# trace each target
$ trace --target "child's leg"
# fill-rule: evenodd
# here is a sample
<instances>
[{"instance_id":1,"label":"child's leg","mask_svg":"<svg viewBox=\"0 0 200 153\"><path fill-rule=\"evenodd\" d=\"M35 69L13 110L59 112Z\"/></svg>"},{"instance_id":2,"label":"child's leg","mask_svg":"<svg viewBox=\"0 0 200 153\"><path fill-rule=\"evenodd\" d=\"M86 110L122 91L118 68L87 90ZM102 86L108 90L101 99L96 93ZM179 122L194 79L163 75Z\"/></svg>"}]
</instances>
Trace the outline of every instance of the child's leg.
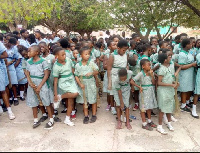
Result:
<instances>
[{"instance_id":1,"label":"child's leg","mask_svg":"<svg viewBox=\"0 0 200 153\"><path fill-rule=\"evenodd\" d=\"M73 104L72 108L71 119L74 120L76 119L76 109L75 111L76 103L74 98L73 100Z\"/></svg>"},{"instance_id":2,"label":"child's leg","mask_svg":"<svg viewBox=\"0 0 200 153\"><path fill-rule=\"evenodd\" d=\"M135 105L133 109L134 111L138 109L139 109L139 91L134 91L133 95L134 93Z\"/></svg>"},{"instance_id":3,"label":"child's leg","mask_svg":"<svg viewBox=\"0 0 200 153\"><path fill-rule=\"evenodd\" d=\"M14 98L14 106L17 106L19 103L17 97L17 86L16 85L12 85L12 89Z\"/></svg>"},{"instance_id":4,"label":"child's leg","mask_svg":"<svg viewBox=\"0 0 200 153\"><path fill-rule=\"evenodd\" d=\"M145 112L141 112L142 124L142 128L147 130L152 131L153 129L148 123L147 125L145 114ZM151 111L151 110L150 109L150 111Z\"/></svg>"},{"instance_id":5,"label":"child's leg","mask_svg":"<svg viewBox=\"0 0 200 153\"><path fill-rule=\"evenodd\" d=\"M182 92L181 95L181 103L182 101L181 109L182 111L191 112L190 109L189 110L186 106L186 100L188 96L188 93L186 92Z\"/></svg>"},{"instance_id":6,"label":"child's leg","mask_svg":"<svg viewBox=\"0 0 200 153\"><path fill-rule=\"evenodd\" d=\"M110 101L111 107L111 111L113 115L116 115L117 113L114 106L114 96L112 95L110 95Z\"/></svg>"},{"instance_id":7,"label":"child's leg","mask_svg":"<svg viewBox=\"0 0 200 153\"><path fill-rule=\"evenodd\" d=\"M21 100L25 100L24 97L24 92L25 88L23 87L26 87L22 84L20 85L19 86L20 94L20 98Z\"/></svg>"},{"instance_id":8,"label":"child's leg","mask_svg":"<svg viewBox=\"0 0 200 153\"><path fill-rule=\"evenodd\" d=\"M110 95L111 94L107 93L107 106L106 110L109 111L110 109L111 102L110 101Z\"/></svg>"},{"instance_id":9,"label":"child's leg","mask_svg":"<svg viewBox=\"0 0 200 153\"><path fill-rule=\"evenodd\" d=\"M92 123L96 122L97 116L96 118L97 107L97 103L93 104L92 105L92 117L90 121L90 123Z\"/></svg>"},{"instance_id":10,"label":"child's leg","mask_svg":"<svg viewBox=\"0 0 200 153\"><path fill-rule=\"evenodd\" d=\"M62 95L61 96L62 99L67 98L68 98L72 99L77 97L78 95L78 93L66 93Z\"/></svg>"},{"instance_id":11,"label":"child's leg","mask_svg":"<svg viewBox=\"0 0 200 153\"><path fill-rule=\"evenodd\" d=\"M130 125L129 118L129 108L126 108L126 123L127 129L130 129L128 130L132 129L132 126Z\"/></svg>"},{"instance_id":12,"label":"child's leg","mask_svg":"<svg viewBox=\"0 0 200 153\"><path fill-rule=\"evenodd\" d=\"M40 109L42 113L42 116L39 120L39 122L44 122L47 118L48 120L48 117L44 106L39 106Z\"/></svg>"},{"instance_id":13,"label":"child's leg","mask_svg":"<svg viewBox=\"0 0 200 153\"><path fill-rule=\"evenodd\" d=\"M68 103L67 109L66 116L64 123L70 126L74 126L74 123L70 121L70 116L72 112L72 110L74 103L74 99L72 98L68 98L68 102L65 103L67 104Z\"/></svg>"},{"instance_id":14,"label":"child's leg","mask_svg":"<svg viewBox=\"0 0 200 153\"><path fill-rule=\"evenodd\" d=\"M53 120L52 109L51 111L51 106L46 106L46 107L48 113L48 117L49 115L50 119L52 118Z\"/></svg>"},{"instance_id":15,"label":"child's leg","mask_svg":"<svg viewBox=\"0 0 200 153\"><path fill-rule=\"evenodd\" d=\"M166 113L168 121L167 127L168 127L170 131L174 131L174 129L171 124L171 113Z\"/></svg>"},{"instance_id":16,"label":"child's leg","mask_svg":"<svg viewBox=\"0 0 200 153\"><path fill-rule=\"evenodd\" d=\"M38 120L38 115L37 117L38 112L38 108L36 107L32 107L34 120L34 123L36 118ZM38 122L39 121L37 121L37 122Z\"/></svg>"},{"instance_id":17,"label":"child's leg","mask_svg":"<svg viewBox=\"0 0 200 153\"><path fill-rule=\"evenodd\" d=\"M116 106L117 112L118 122L117 120L117 125L116 129L122 129L121 115L122 114L121 109L119 106Z\"/></svg>"},{"instance_id":18,"label":"child's leg","mask_svg":"<svg viewBox=\"0 0 200 153\"><path fill-rule=\"evenodd\" d=\"M192 114L191 115L195 118L199 118L198 114L196 112L196 107L198 100L198 95L195 94L194 97L193 105L192 110Z\"/></svg>"},{"instance_id":19,"label":"child's leg","mask_svg":"<svg viewBox=\"0 0 200 153\"><path fill-rule=\"evenodd\" d=\"M160 111L159 114L159 125L163 126L162 125L162 122L164 113Z\"/></svg>"}]
</instances>

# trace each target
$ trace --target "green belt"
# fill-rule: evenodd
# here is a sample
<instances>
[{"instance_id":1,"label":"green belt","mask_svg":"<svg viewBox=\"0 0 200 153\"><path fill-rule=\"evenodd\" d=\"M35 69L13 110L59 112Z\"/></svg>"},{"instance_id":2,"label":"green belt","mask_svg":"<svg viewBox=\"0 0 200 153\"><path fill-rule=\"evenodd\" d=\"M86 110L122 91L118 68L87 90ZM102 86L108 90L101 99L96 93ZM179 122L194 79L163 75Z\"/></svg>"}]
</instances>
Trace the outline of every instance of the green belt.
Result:
<instances>
[{"instance_id":1,"label":"green belt","mask_svg":"<svg viewBox=\"0 0 200 153\"><path fill-rule=\"evenodd\" d=\"M121 69L122 68L126 68L124 67L111 67L113 68L117 68Z\"/></svg>"},{"instance_id":2,"label":"green belt","mask_svg":"<svg viewBox=\"0 0 200 153\"><path fill-rule=\"evenodd\" d=\"M60 78L65 78L69 77L73 75L71 72L70 74L66 75L61 75Z\"/></svg>"},{"instance_id":3,"label":"green belt","mask_svg":"<svg viewBox=\"0 0 200 153\"><path fill-rule=\"evenodd\" d=\"M147 84L149 85L141 85L141 87L150 87L154 85L151 84Z\"/></svg>"},{"instance_id":4,"label":"green belt","mask_svg":"<svg viewBox=\"0 0 200 153\"><path fill-rule=\"evenodd\" d=\"M123 85L119 84L122 86L128 86L128 84Z\"/></svg>"},{"instance_id":5,"label":"green belt","mask_svg":"<svg viewBox=\"0 0 200 153\"><path fill-rule=\"evenodd\" d=\"M31 78L42 79L45 77L42 77L30 75ZM49 89L50 86L49 83L49 79L48 78L46 82Z\"/></svg>"}]
</instances>

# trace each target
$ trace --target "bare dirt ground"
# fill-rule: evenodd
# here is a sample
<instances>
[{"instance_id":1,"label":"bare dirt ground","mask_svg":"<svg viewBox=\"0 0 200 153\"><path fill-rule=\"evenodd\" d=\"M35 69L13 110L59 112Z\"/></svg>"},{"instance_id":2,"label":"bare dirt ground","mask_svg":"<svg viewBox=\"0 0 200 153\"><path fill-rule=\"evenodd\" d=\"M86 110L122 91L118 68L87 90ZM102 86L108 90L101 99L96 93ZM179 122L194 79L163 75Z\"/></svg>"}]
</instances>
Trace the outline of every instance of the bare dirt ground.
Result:
<instances>
[{"instance_id":1,"label":"bare dirt ground","mask_svg":"<svg viewBox=\"0 0 200 153\"><path fill-rule=\"evenodd\" d=\"M45 130L44 127L47 122L47 120L34 130L32 127L33 121L32 114L32 110L26 106L25 102L20 102L19 106L12 106L13 112L15 113L16 119L11 122L8 118L7 112L0 116L0 145L1 143L0 151L30 151L39 152L44 151L48 152L53 151L63 151L67 152L72 151L88 152L93 151L161 151L200 151L200 120L192 118L190 114L182 112L176 123L172 123L175 130L174 132L170 132L164 124L163 128L168 132L168 135L162 135L155 130L153 131L147 131L141 128L141 119L138 111L133 112L131 109L130 113L138 118L131 122L133 129L128 131L123 123L124 128L121 130L115 130L116 118L110 112L105 110L106 106L106 100L105 96L101 98L101 108L98 109L97 116L98 118L96 123L85 125L83 123L83 119L82 106L78 105L78 109L77 118L75 122L75 127L69 127L62 122L60 123L55 123L53 130ZM61 105L58 117L64 121L66 115L60 113L63 108ZM152 117L152 120L157 124L157 117ZM200 109L198 109L198 113L200 114ZM39 117L41 117L41 113L39 113Z\"/></svg>"}]
</instances>

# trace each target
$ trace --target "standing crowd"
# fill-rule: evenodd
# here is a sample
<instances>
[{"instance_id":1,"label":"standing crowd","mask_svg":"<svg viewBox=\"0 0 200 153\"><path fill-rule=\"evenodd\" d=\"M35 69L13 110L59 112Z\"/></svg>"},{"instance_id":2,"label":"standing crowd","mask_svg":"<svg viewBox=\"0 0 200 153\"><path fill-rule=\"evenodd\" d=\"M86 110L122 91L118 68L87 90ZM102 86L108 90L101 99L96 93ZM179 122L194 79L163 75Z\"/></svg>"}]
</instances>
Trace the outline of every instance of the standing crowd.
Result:
<instances>
[{"instance_id":1,"label":"standing crowd","mask_svg":"<svg viewBox=\"0 0 200 153\"><path fill-rule=\"evenodd\" d=\"M128 129L132 129L130 122L134 116L130 116L130 111L140 110L142 124L142 128L150 131L154 128L163 135L168 133L163 129L162 123L166 124L170 131L175 131L171 123L177 121L173 115L178 111L176 106L182 111L191 113L191 116L198 119L196 108L200 91L200 70L198 69L200 65L200 39L196 40L184 33L176 36L174 40L159 40L155 37L151 37L150 40L142 40L135 32L130 39L123 38L118 35L109 36L108 34L106 38L99 38L98 40L94 37L89 38L85 36L81 39L73 38L58 38L55 33L46 35L36 30L34 34L29 34L26 29L22 29L20 33L16 32L4 34L0 34L0 113L7 110L10 120L16 119L11 107L12 105L16 106L19 104L18 97L22 101L26 99L27 106L32 107L33 117L33 128L38 127L43 122L49 118L49 122L45 124L45 129L52 129L55 122L62 122L57 116L59 107L63 105L64 109L61 113L66 113L64 123L70 126L74 126L74 121L76 118L76 105L80 103L83 107L83 124L94 123L97 119L97 110L100 105L100 98L103 92L107 94L107 106L106 110L117 116L117 121L116 128L121 130L123 121ZM158 119L158 126L150 118L156 115L153 110L159 108ZM130 98L134 99L135 104L134 108L130 103ZM38 120L38 112L42 112L42 117ZM89 116L90 109L93 113ZM180 99L181 104L180 106L178 98Z\"/></svg>"}]
</instances>

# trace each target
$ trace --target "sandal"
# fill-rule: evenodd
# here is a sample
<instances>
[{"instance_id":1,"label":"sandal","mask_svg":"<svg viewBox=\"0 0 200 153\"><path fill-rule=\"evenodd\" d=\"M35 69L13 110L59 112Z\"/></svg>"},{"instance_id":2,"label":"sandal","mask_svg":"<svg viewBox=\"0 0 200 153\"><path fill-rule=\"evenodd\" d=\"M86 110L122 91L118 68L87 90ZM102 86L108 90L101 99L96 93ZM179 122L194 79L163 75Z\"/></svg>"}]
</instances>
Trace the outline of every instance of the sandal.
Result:
<instances>
[{"instance_id":1,"label":"sandal","mask_svg":"<svg viewBox=\"0 0 200 153\"><path fill-rule=\"evenodd\" d=\"M148 125L150 124L146 124L144 127L142 124L142 128L150 131L153 131L153 128L150 126Z\"/></svg>"},{"instance_id":2,"label":"sandal","mask_svg":"<svg viewBox=\"0 0 200 153\"><path fill-rule=\"evenodd\" d=\"M152 120L149 124L148 122L149 126L151 126L153 128L157 128L157 125L153 123L153 122Z\"/></svg>"}]
</instances>

